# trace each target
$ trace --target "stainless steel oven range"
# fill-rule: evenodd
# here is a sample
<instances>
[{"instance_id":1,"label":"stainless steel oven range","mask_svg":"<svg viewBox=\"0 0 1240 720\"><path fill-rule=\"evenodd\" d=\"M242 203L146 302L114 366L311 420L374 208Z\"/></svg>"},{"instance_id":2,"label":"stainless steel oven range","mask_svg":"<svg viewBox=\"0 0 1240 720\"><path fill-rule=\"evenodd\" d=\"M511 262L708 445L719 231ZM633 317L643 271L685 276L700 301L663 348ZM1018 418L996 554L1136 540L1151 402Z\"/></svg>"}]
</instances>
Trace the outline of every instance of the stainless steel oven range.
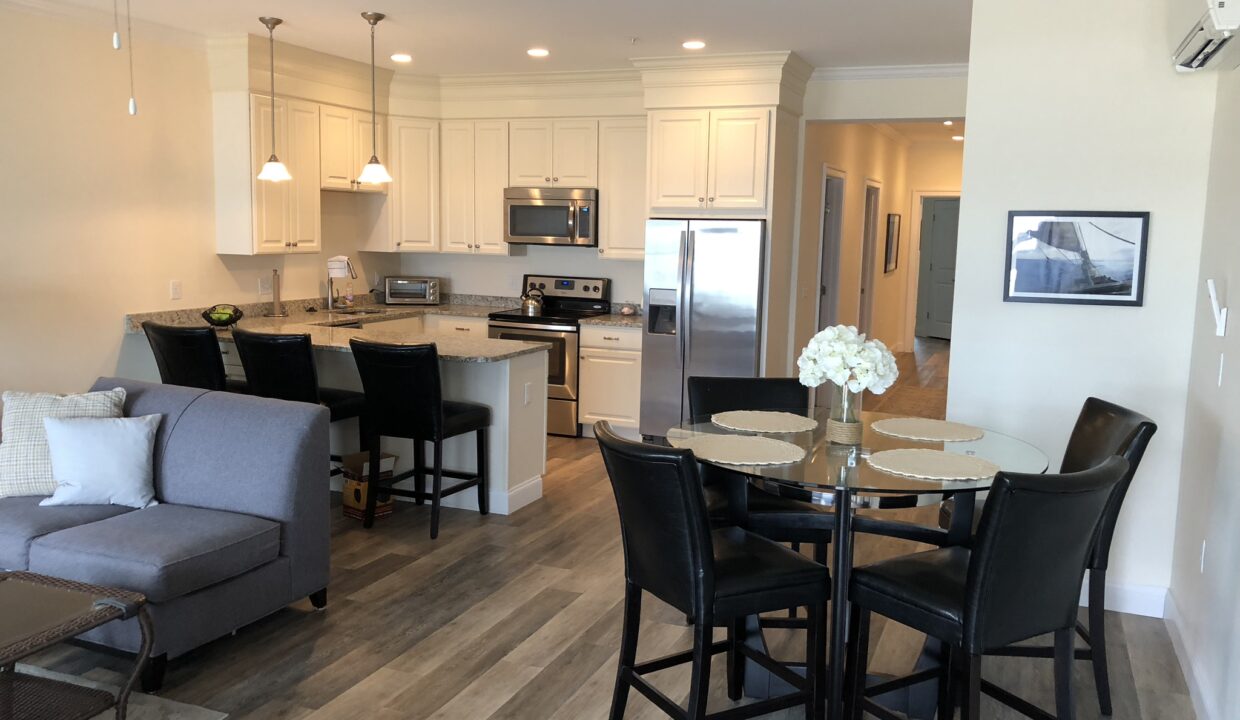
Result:
<instances>
[{"instance_id":1,"label":"stainless steel oven range","mask_svg":"<svg viewBox=\"0 0 1240 720\"><path fill-rule=\"evenodd\" d=\"M548 366L548 397L547 426L549 435L580 436L578 420L578 364L580 319L610 313L610 280L604 278L565 277L524 275L522 288L540 290L544 296L541 314L527 315L520 308L491 313L489 317L489 337L548 343L552 345Z\"/></svg>"}]
</instances>

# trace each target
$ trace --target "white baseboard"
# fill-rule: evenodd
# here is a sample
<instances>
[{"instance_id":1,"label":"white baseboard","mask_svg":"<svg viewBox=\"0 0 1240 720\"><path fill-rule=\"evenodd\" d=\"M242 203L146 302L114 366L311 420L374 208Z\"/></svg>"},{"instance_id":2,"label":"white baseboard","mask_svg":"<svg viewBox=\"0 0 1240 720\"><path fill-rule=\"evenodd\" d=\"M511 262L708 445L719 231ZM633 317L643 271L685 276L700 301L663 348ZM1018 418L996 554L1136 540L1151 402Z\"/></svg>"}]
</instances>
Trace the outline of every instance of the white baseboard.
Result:
<instances>
[{"instance_id":1,"label":"white baseboard","mask_svg":"<svg viewBox=\"0 0 1240 720\"><path fill-rule=\"evenodd\" d=\"M542 497L542 475L537 475L510 488L506 491L492 489L489 493L489 511L494 514L509 515L530 504ZM477 492L473 490L465 490L458 494L443 499L442 506L477 511Z\"/></svg>"},{"instance_id":2,"label":"white baseboard","mask_svg":"<svg viewBox=\"0 0 1240 720\"><path fill-rule=\"evenodd\" d=\"M1206 684L1206 673L1199 666L1194 655L1190 653L1186 642L1181 613L1175 600L1174 594L1169 592L1167 596L1165 618L1166 623L1173 647L1184 675L1198 720L1221 720L1221 715L1214 706L1214 694Z\"/></svg>"},{"instance_id":3,"label":"white baseboard","mask_svg":"<svg viewBox=\"0 0 1240 720\"><path fill-rule=\"evenodd\" d=\"M1168 594L1168 589L1164 587L1107 583L1106 590L1106 609L1110 611L1157 618L1164 618ZM1081 591L1080 606L1088 608L1088 572Z\"/></svg>"}]
</instances>

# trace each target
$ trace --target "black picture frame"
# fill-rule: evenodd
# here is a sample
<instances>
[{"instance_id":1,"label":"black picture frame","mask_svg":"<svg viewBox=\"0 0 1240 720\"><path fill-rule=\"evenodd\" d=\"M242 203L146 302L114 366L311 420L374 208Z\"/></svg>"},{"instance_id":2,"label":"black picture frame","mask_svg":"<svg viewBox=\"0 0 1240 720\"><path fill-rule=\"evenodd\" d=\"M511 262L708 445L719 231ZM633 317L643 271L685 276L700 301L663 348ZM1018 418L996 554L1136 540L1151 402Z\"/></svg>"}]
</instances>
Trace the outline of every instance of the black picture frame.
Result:
<instances>
[{"instance_id":1,"label":"black picture frame","mask_svg":"<svg viewBox=\"0 0 1240 720\"><path fill-rule=\"evenodd\" d=\"M1143 306L1150 213L1122 211L1010 211L1008 217L1003 298L1005 302L1127 306Z\"/></svg>"},{"instance_id":2,"label":"black picture frame","mask_svg":"<svg viewBox=\"0 0 1240 720\"><path fill-rule=\"evenodd\" d=\"M898 267L900 236L901 214L889 213L887 217L887 229L885 245L884 266L884 274L894 272Z\"/></svg>"}]
</instances>

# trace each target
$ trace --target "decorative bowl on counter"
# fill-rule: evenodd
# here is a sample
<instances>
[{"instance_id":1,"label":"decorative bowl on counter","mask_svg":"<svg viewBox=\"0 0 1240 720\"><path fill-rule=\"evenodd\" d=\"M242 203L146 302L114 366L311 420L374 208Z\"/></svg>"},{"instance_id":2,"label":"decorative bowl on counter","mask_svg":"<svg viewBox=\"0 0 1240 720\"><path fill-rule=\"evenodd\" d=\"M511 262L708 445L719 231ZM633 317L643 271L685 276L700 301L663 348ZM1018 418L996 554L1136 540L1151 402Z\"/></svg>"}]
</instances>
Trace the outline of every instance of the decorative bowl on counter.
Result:
<instances>
[{"instance_id":1,"label":"decorative bowl on counter","mask_svg":"<svg viewBox=\"0 0 1240 720\"><path fill-rule=\"evenodd\" d=\"M228 304L217 304L203 311L201 315L206 322L214 327L225 328L232 326L242 319L244 315L241 309L234 305Z\"/></svg>"}]
</instances>

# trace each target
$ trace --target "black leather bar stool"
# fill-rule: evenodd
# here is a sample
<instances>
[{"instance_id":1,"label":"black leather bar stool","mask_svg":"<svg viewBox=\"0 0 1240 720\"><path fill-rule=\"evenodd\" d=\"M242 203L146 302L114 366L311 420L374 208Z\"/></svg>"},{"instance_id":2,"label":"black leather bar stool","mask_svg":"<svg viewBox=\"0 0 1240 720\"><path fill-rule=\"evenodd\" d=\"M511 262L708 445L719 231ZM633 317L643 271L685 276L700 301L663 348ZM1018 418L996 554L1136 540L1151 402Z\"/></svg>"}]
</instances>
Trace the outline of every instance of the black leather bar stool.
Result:
<instances>
[{"instance_id":1,"label":"black leather bar stool","mask_svg":"<svg viewBox=\"0 0 1240 720\"><path fill-rule=\"evenodd\" d=\"M257 396L322 405L330 411L330 422L359 418L359 441L362 450L368 449L368 437L363 411L365 407L365 396L359 392L319 386L310 334L269 334L235 329L232 333L246 376L250 393ZM341 473L340 468L334 468L332 475ZM341 456L333 455L332 460L339 461Z\"/></svg>"},{"instance_id":2,"label":"black leather bar stool","mask_svg":"<svg viewBox=\"0 0 1240 720\"><path fill-rule=\"evenodd\" d=\"M246 382L226 378L219 341L215 330L209 327L194 327L172 326L146 321L142 327L150 345L159 371L162 383L217 391L246 392Z\"/></svg>"},{"instance_id":3,"label":"black leather bar stool","mask_svg":"<svg viewBox=\"0 0 1240 720\"><path fill-rule=\"evenodd\" d=\"M638 690L665 713L679 719L725 718L740 720L803 704L807 720L819 717L824 705L826 605L830 594L828 569L777 543L733 525L711 530L698 465L691 451L632 442L616 436L606 421L593 426L617 502L625 561L626 590L619 665L610 716L611 720L623 718L630 686ZM806 649L806 678L761 652L744 644L744 617L794 606L806 606L810 620ZM694 618L693 650L637 664L636 659L642 593L647 592ZM756 662L797 689L793 693L710 715L706 713L712 655L728 652L728 696L740 700L744 680L741 656ZM687 709L680 707L641 676L691 661L691 684ZM713 642L713 627L728 627L728 640Z\"/></svg>"},{"instance_id":4,"label":"black leather bar stool","mask_svg":"<svg viewBox=\"0 0 1240 720\"><path fill-rule=\"evenodd\" d=\"M365 393L367 425L371 434L369 439L371 483L363 526L372 527L379 488L379 439L384 436L413 439L415 448L414 468L383 482L394 483L413 477L416 490L385 488L386 493L416 499L419 504L431 500L431 539L438 537L442 498L476 486L479 512L485 516L489 511L488 484L488 429L491 423L491 409L484 405L442 399L438 351L435 345L391 345L354 339L350 342ZM443 469L443 441L470 432L477 433L476 473ZM427 471L424 442L433 443L432 467ZM444 477L464 480L445 490L443 484ZM429 471L432 477L432 492L425 492L425 478Z\"/></svg>"},{"instance_id":5,"label":"black leather bar stool","mask_svg":"<svg viewBox=\"0 0 1240 720\"><path fill-rule=\"evenodd\" d=\"M846 683L849 688L846 717L859 720L864 710L883 718L895 717L868 698L938 676L940 684L939 720L954 718L954 678L957 666L966 679L963 720L978 720L981 691L1033 718L1051 720L1055 717L1005 690L981 679L982 655L1046 633L1054 633L1057 720L1073 719L1072 663L1079 591L1105 506L1130 468L1127 460L1112 455L1095 468L1076 473L1052 475L998 474L985 504L975 546L942 548L891 559L853 570L851 585L851 623ZM870 615L873 611L944 642L945 660L940 667L865 688Z\"/></svg>"},{"instance_id":6,"label":"black leather bar stool","mask_svg":"<svg viewBox=\"0 0 1240 720\"><path fill-rule=\"evenodd\" d=\"M1103 715L1112 715L1112 709L1105 627L1106 577L1112 540L1125 497L1151 439L1157 430L1156 424L1147 417L1124 407L1091 396L1085 402L1071 434L1060 469L1062 473L1077 472L1097 465L1113 454L1128 460L1129 468L1107 502L1089 560L1088 607L1088 627L1077 621L1075 630L1088 647L1076 650L1076 658L1092 661L1100 710ZM989 653L996 655L1049 658L1054 656L1054 649L1049 647L1012 646ZM945 527L949 524L954 505L948 501L941 516L941 524ZM975 518L980 515L981 500Z\"/></svg>"}]
</instances>

